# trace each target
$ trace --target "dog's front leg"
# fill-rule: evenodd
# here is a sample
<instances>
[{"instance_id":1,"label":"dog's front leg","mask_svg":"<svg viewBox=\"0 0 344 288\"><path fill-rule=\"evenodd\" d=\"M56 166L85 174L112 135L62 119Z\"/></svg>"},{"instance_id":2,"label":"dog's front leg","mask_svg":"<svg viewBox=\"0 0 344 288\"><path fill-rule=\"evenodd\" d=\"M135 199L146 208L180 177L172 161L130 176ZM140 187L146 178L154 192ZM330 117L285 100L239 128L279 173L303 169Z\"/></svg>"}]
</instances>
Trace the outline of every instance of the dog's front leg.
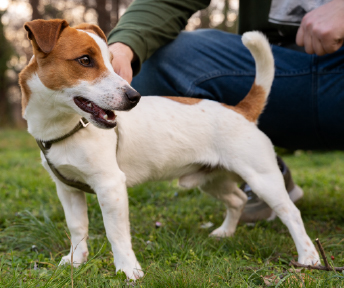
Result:
<instances>
[{"instance_id":1,"label":"dog's front leg","mask_svg":"<svg viewBox=\"0 0 344 288\"><path fill-rule=\"evenodd\" d=\"M116 271L122 270L129 278L134 279L142 277L143 273L134 253L132 248L130 232L128 198L124 173L118 169L115 175L103 175L97 177L97 183L95 186L98 199L103 215L103 219L106 231L107 237L111 244L114 257L114 262L116 267Z\"/></svg>"},{"instance_id":2,"label":"dog's front leg","mask_svg":"<svg viewBox=\"0 0 344 288\"><path fill-rule=\"evenodd\" d=\"M87 206L86 202L85 193L76 189L67 186L56 179L56 185L58 196L63 206L65 214L67 225L69 229L71 236L72 246L69 254L61 259L60 265L63 264L68 264L72 262L71 254L73 251L73 265L76 267L83 263L87 261L88 251L87 245L88 231L88 224Z\"/></svg>"}]
</instances>

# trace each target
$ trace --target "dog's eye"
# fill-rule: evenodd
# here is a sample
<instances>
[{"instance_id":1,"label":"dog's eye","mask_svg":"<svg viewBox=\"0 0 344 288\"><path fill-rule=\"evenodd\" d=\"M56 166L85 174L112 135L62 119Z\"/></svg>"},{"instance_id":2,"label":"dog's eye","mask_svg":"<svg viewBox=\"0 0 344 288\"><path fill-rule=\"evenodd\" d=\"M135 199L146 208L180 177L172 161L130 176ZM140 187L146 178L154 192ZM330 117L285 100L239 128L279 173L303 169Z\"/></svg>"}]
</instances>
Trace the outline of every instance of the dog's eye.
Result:
<instances>
[{"instance_id":1,"label":"dog's eye","mask_svg":"<svg viewBox=\"0 0 344 288\"><path fill-rule=\"evenodd\" d=\"M80 64L84 66L88 67L92 66L92 64L91 60L89 56L83 56L77 59Z\"/></svg>"}]
</instances>

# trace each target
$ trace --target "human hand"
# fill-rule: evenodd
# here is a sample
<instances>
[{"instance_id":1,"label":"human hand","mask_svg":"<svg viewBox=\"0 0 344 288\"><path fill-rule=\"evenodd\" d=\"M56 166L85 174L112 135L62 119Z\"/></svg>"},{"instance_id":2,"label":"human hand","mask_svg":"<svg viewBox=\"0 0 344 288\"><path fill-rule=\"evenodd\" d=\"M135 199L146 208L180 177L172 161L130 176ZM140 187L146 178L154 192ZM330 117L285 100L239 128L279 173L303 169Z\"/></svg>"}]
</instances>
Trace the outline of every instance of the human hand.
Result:
<instances>
[{"instance_id":1,"label":"human hand","mask_svg":"<svg viewBox=\"0 0 344 288\"><path fill-rule=\"evenodd\" d=\"M134 59L135 55L129 46L119 42L115 42L117 43L110 44L109 49L113 56L111 63L115 72L116 73L124 79L130 84L132 80L133 74L131 63Z\"/></svg>"},{"instance_id":2,"label":"human hand","mask_svg":"<svg viewBox=\"0 0 344 288\"><path fill-rule=\"evenodd\" d=\"M305 47L305 51L309 54L316 54L319 56L337 51L342 46L344 37L344 27L343 23L344 15L344 0L332 0L332 1L309 12L305 15L298 30L296 37L296 44Z\"/></svg>"}]
</instances>

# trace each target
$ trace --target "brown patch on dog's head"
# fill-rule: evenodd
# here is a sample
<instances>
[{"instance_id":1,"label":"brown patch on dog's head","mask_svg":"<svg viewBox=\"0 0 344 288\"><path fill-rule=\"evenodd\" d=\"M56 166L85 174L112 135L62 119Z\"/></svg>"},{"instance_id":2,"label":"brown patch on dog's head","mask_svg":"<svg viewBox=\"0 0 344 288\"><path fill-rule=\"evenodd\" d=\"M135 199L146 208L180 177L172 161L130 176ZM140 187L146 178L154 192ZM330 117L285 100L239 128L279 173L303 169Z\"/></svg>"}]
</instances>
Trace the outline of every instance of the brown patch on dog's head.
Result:
<instances>
[{"instance_id":1,"label":"brown patch on dog's head","mask_svg":"<svg viewBox=\"0 0 344 288\"><path fill-rule=\"evenodd\" d=\"M40 54L45 55L50 53L54 48L62 31L67 27L68 27L68 23L64 20L58 19L48 21L42 20L35 20L28 22L24 23L24 28L28 33L28 37L31 41L33 48L37 55ZM38 68L36 57L30 62L28 66L23 69L19 75L19 83L21 88L22 94L22 114L23 114L30 99L31 91L27 83L27 81L31 78L33 74L37 72Z\"/></svg>"},{"instance_id":2,"label":"brown patch on dog's head","mask_svg":"<svg viewBox=\"0 0 344 288\"><path fill-rule=\"evenodd\" d=\"M73 27L73 28L83 30L87 32L93 33L97 35L101 38L107 43L107 39L104 33L99 26L93 24L83 23L78 25Z\"/></svg>"},{"instance_id":3,"label":"brown patch on dog's head","mask_svg":"<svg viewBox=\"0 0 344 288\"><path fill-rule=\"evenodd\" d=\"M92 37L83 31L79 31L75 28L69 27L65 20L36 20L25 23L24 27L28 32L28 36L32 41L34 54L38 65L38 69L37 73L40 79L46 87L55 90L59 90L65 87L71 87L81 80L92 81L100 78L104 73L107 74L108 70L105 66L100 47ZM103 40L105 36L98 26L87 24L80 24L78 29L88 27L91 31L96 31ZM90 60L90 65L84 66L77 60L83 57L88 57Z\"/></svg>"},{"instance_id":4,"label":"brown patch on dog's head","mask_svg":"<svg viewBox=\"0 0 344 288\"><path fill-rule=\"evenodd\" d=\"M39 67L38 71L38 75L45 86L53 90L60 90L67 87L73 87L80 81L85 81L92 82L98 80L102 77L107 75L110 71L106 68L100 48L94 39L85 32L76 30L75 28L67 27L62 32L54 49L47 56L36 59ZM78 61L84 57L87 57L90 61L89 65L84 66Z\"/></svg>"},{"instance_id":5,"label":"brown patch on dog's head","mask_svg":"<svg viewBox=\"0 0 344 288\"><path fill-rule=\"evenodd\" d=\"M193 105L198 103L202 101L203 99L187 97L170 96L160 96L166 98L167 98L174 101L184 104L189 105Z\"/></svg>"},{"instance_id":6,"label":"brown patch on dog's head","mask_svg":"<svg viewBox=\"0 0 344 288\"><path fill-rule=\"evenodd\" d=\"M106 68L100 47L97 43L91 36L84 32L68 26L68 23L64 20L35 20L30 22L25 23L24 27L28 32L28 37L32 41L34 57L34 61L27 66L20 75L20 84L22 88L23 96L22 104L24 111L29 101L31 92L27 84L27 81L33 73L37 74L42 82L47 88L58 91L64 88L73 87L80 81L84 81L93 82L107 75L110 71ZM105 36L99 28L99 32L96 25L79 25L79 29L86 26L103 39ZM86 58L90 60L88 65L83 65L86 61L79 61Z\"/></svg>"},{"instance_id":7,"label":"brown patch on dog's head","mask_svg":"<svg viewBox=\"0 0 344 288\"><path fill-rule=\"evenodd\" d=\"M38 68L37 63L34 58L31 62L21 71L19 75L19 84L21 88L22 96L21 102L22 106L22 114L24 117L24 113L31 96L31 91L27 83L27 82L37 70Z\"/></svg>"},{"instance_id":8,"label":"brown patch on dog's head","mask_svg":"<svg viewBox=\"0 0 344 288\"><path fill-rule=\"evenodd\" d=\"M69 26L65 20L57 19L47 21L39 19L24 23L24 27L28 33L28 37L32 42L35 48L40 51L46 54L51 52L55 46L59 37L61 33L65 28Z\"/></svg>"}]
</instances>

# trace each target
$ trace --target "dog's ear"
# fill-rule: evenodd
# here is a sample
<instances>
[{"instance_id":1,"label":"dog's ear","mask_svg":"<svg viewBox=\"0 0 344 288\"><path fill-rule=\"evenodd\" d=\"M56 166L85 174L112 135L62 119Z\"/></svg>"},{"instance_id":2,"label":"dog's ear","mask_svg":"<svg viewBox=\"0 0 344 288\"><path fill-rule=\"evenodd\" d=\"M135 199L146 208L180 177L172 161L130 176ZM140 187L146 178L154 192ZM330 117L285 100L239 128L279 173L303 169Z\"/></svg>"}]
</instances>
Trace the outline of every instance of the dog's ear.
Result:
<instances>
[{"instance_id":1,"label":"dog's ear","mask_svg":"<svg viewBox=\"0 0 344 288\"><path fill-rule=\"evenodd\" d=\"M28 38L33 41L33 44L41 51L46 54L50 53L53 49L56 44L59 37L61 33L65 28L69 26L65 20L58 19L50 20L42 20L38 19L40 20L35 20L25 23L24 26L28 33Z\"/></svg>"},{"instance_id":2,"label":"dog's ear","mask_svg":"<svg viewBox=\"0 0 344 288\"><path fill-rule=\"evenodd\" d=\"M101 38L107 43L107 39L104 33L99 26L93 24L83 23L78 25L73 27L73 28L88 31L93 32Z\"/></svg>"}]
</instances>

